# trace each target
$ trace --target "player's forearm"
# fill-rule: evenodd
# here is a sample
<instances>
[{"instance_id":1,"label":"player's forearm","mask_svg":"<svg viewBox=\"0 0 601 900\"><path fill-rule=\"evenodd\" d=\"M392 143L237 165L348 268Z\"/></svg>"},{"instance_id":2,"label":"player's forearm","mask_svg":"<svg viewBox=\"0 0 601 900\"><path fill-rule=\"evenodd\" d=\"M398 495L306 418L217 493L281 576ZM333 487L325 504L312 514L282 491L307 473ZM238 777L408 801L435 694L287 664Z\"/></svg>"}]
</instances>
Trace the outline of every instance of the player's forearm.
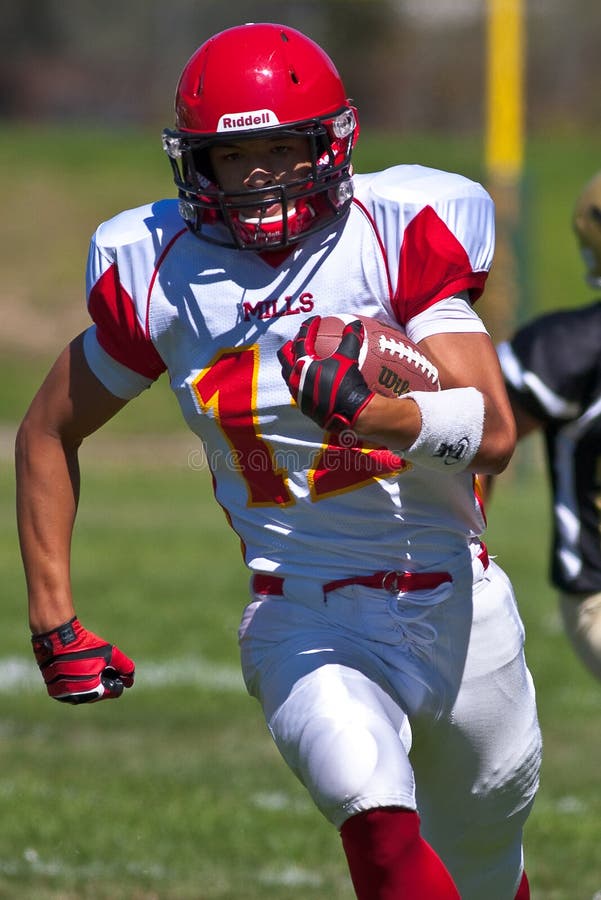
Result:
<instances>
[{"instance_id":1,"label":"player's forearm","mask_svg":"<svg viewBox=\"0 0 601 900\"><path fill-rule=\"evenodd\" d=\"M79 473L76 448L65 448L58 438L43 432L26 419L18 432L16 444L17 518L21 550L28 589L30 626L33 633L48 631L70 619L74 615L70 579L70 545L79 492Z\"/></svg>"},{"instance_id":2,"label":"player's forearm","mask_svg":"<svg viewBox=\"0 0 601 900\"><path fill-rule=\"evenodd\" d=\"M427 426L431 441L451 446L454 442L460 446L465 432L477 449L471 456L468 466L469 471L497 474L503 471L510 459L515 446L515 428L512 420L502 415L496 403L485 395L472 389L465 396L465 403L461 388L454 391L444 391L426 398L434 408L432 416ZM355 424L357 432L368 439L377 441L401 453L411 447L419 437L424 424L419 406L409 398L398 400L375 395L359 414ZM478 421L478 403L482 406L481 421ZM440 425L437 419L437 405L440 411Z\"/></svg>"},{"instance_id":3,"label":"player's forearm","mask_svg":"<svg viewBox=\"0 0 601 900\"><path fill-rule=\"evenodd\" d=\"M369 403L362 409L355 423L355 429L362 437L373 440L400 451L409 447L416 439L421 429L421 417L418 406L412 402L399 402L375 393Z\"/></svg>"}]
</instances>

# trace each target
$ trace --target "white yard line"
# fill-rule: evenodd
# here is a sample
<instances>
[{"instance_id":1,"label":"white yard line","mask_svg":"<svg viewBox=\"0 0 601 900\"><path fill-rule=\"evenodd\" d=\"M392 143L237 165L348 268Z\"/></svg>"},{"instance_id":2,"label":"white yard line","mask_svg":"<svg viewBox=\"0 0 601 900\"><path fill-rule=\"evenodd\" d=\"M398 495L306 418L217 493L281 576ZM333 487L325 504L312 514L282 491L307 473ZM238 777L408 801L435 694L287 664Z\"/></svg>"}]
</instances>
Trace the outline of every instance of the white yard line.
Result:
<instances>
[{"instance_id":1,"label":"white yard line","mask_svg":"<svg viewBox=\"0 0 601 900\"><path fill-rule=\"evenodd\" d=\"M217 692L241 692L245 690L241 673L237 667L214 663L202 658L185 658L168 662L136 661L135 690L158 689L165 687L197 687ZM38 691L43 688L40 674L34 662L22 657L2 657L0 661L0 695L18 691Z\"/></svg>"}]
</instances>

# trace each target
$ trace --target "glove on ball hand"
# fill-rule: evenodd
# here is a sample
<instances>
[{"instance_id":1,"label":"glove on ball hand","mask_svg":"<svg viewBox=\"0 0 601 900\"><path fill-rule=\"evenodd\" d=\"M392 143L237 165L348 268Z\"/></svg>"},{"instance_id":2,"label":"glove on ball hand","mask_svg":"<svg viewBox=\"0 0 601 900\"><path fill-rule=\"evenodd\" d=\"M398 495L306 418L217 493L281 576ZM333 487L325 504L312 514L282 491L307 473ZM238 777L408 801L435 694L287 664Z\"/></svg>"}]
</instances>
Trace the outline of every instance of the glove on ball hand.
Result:
<instances>
[{"instance_id":1,"label":"glove on ball hand","mask_svg":"<svg viewBox=\"0 0 601 900\"><path fill-rule=\"evenodd\" d=\"M79 704L119 697L124 689L133 686L135 670L134 663L118 649L82 627L77 618L73 617L70 621L48 632L32 636L33 651L50 696L61 702Z\"/></svg>"},{"instance_id":2,"label":"glove on ball hand","mask_svg":"<svg viewBox=\"0 0 601 900\"><path fill-rule=\"evenodd\" d=\"M363 341L363 326L359 320L352 321L343 329L341 341L333 355L323 358L315 355L315 342L321 319L318 315L304 321L295 338L285 344L277 353L282 367L282 374L294 399L303 413L327 430L339 432L353 427L357 417L374 395L367 385L358 365L359 352Z\"/></svg>"}]
</instances>

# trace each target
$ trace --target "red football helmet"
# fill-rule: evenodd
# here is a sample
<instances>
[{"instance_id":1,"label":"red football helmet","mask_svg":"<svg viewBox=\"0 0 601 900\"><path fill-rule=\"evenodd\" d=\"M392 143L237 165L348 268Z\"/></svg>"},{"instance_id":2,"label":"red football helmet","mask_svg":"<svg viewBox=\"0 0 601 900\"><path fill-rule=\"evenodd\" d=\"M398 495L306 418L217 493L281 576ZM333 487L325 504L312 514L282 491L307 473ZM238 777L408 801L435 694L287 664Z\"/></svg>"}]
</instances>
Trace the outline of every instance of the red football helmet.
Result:
<instances>
[{"instance_id":1,"label":"red football helmet","mask_svg":"<svg viewBox=\"0 0 601 900\"><path fill-rule=\"evenodd\" d=\"M180 212L191 231L206 241L240 249L263 250L289 246L347 214L352 199L351 154L359 132L356 111L347 99L340 76L327 54L315 43L294 28L273 24L247 24L222 31L203 44L185 65L176 91L176 129L163 130L163 146L169 156L180 198ZM221 189L212 170L208 153L210 146L278 135L307 138L311 154L311 172L305 179L244 191L244 198ZM272 216L275 203L281 206L281 215ZM251 219L244 215L244 210L253 210Z\"/></svg>"}]
</instances>

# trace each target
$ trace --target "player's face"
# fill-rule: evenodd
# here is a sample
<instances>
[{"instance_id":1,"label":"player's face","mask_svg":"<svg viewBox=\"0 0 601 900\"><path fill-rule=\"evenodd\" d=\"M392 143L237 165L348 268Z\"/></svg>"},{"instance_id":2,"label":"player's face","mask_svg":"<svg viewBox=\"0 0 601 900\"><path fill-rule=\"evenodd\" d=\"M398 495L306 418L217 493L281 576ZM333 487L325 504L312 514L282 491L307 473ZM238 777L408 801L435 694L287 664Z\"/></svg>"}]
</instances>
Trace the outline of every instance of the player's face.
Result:
<instances>
[{"instance_id":1,"label":"player's face","mask_svg":"<svg viewBox=\"0 0 601 900\"><path fill-rule=\"evenodd\" d=\"M260 188L268 188L272 185L290 184L307 178L311 172L311 157L308 139L301 136L279 136L252 139L213 146L210 150L210 159L216 179L222 189L231 195L240 192L240 198L244 199L245 191ZM250 219L254 216L281 216L281 206L279 202L270 207L255 210L245 209L245 218ZM290 203L289 212L294 206Z\"/></svg>"}]
</instances>

